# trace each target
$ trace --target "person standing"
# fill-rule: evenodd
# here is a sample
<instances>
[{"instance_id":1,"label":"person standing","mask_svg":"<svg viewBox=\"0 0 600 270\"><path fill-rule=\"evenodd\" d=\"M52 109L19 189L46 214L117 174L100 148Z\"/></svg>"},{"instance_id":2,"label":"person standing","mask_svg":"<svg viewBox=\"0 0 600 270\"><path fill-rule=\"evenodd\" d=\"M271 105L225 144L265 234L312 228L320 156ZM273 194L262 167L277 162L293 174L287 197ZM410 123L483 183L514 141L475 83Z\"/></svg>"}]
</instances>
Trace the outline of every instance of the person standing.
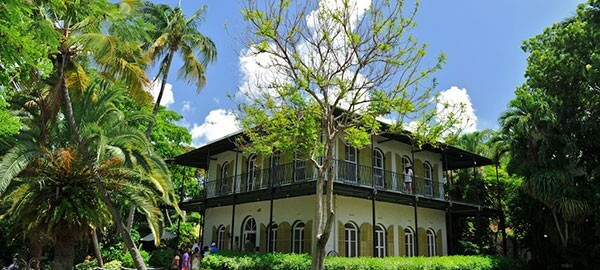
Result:
<instances>
[{"instance_id":1,"label":"person standing","mask_svg":"<svg viewBox=\"0 0 600 270\"><path fill-rule=\"evenodd\" d=\"M413 186L413 174L414 174L411 163L407 163L406 166L404 174L405 174L405 180L404 182L407 193L412 194Z\"/></svg>"},{"instance_id":2,"label":"person standing","mask_svg":"<svg viewBox=\"0 0 600 270\"><path fill-rule=\"evenodd\" d=\"M217 243L213 241L211 244L210 253L216 253L220 250L219 249L216 244Z\"/></svg>"},{"instance_id":3,"label":"person standing","mask_svg":"<svg viewBox=\"0 0 600 270\"><path fill-rule=\"evenodd\" d=\"M251 242L249 238L246 238L244 246L244 251L247 252L255 252L255 247L253 243Z\"/></svg>"},{"instance_id":4,"label":"person standing","mask_svg":"<svg viewBox=\"0 0 600 270\"><path fill-rule=\"evenodd\" d=\"M172 261L170 269L172 270L176 270L179 269L180 264L180 260L179 251L176 251L176 253Z\"/></svg>"},{"instance_id":5,"label":"person standing","mask_svg":"<svg viewBox=\"0 0 600 270\"><path fill-rule=\"evenodd\" d=\"M191 249L189 248L183 253L182 258L182 265L181 270L190 270L190 257Z\"/></svg>"}]
</instances>

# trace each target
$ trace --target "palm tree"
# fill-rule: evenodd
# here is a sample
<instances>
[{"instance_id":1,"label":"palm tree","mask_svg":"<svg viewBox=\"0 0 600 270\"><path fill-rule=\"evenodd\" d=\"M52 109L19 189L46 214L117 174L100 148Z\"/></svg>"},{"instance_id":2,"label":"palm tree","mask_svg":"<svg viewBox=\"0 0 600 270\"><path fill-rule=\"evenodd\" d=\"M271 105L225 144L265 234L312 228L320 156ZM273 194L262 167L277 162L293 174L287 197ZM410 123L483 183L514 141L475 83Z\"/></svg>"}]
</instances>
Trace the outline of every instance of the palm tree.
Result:
<instances>
[{"instance_id":1,"label":"palm tree","mask_svg":"<svg viewBox=\"0 0 600 270\"><path fill-rule=\"evenodd\" d=\"M162 4L158 5L146 1L142 11L145 21L154 27L150 32L153 42L149 47L146 54L151 61L155 61L160 59L159 70L157 77L161 77L161 87L154 106L153 112L153 116L156 117L167 80L169 71L174 57L177 52L181 53L183 65L178 72L178 77L187 81L195 83L198 93L206 83L205 72L207 65L216 59L217 51L215 44L212 40L199 32L198 25L202 20L206 8L202 7L187 19L180 7L172 8L171 6ZM149 140L155 121L151 121L147 127L146 136Z\"/></svg>"},{"instance_id":2,"label":"palm tree","mask_svg":"<svg viewBox=\"0 0 600 270\"><path fill-rule=\"evenodd\" d=\"M59 119L56 123L50 145L39 144L35 132L26 132L19 138L19 142L5 156L0 164L0 187L10 187L0 189L0 196L6 190L8 194L3 198L11 203L7 212L0 217L8 219L16 224L15 230L21 231L31 239L38 239L40 235L51 239L54 244L54 269L71 269L73 264L75 241L87 236L91 228L109 226L111 213L99 194L93 175L81 153L81 149L73 143L73 134L64 119ZM162 215L156 204L163 203L171 206L174 201L174 193L168 177L166 166L160 158L151 151L151 147L142 133L130 125L124 114L115 108L112 102L124 93L105 84L101 85L94 82L86 89L84 97L74 104L74 110L82 127L81 134L90 152L94 154L98 174L102 176L103 185L109 190L111 199L122 201L127 199L135 202L145 214L156 239L160 239L159 235L162 231ZM91 90L100 87L101 92Z\"/></svg>"},{"instance_id":3,"label":"palm tree","mask_svg":"<svg viewBox=\"0 0 600 270\"><path fill-rule=\"evenodd\" d=\"M85 160L101 199L111 214L113 220L123 237L124 242L131 254L138 269L146 269L144 263L131 237L130 232L126 229L119 212L114 204L98 170L97 162L90 153L74 116L70 92L80 94L90 81L85 64L91 63L97 67L102 75L111 79L117 79L124 82L132 92L142 96L143 88L150 83L144 72L144 64L141 51L135 42L128 42L121 38L104 33L103 30L110 29L110 24L124 23L124 12L133 10L135 1L127 0L120 3L114 4L107 0L89 1L67 0L54 0L39 5L38 9L41 19L48 24L55 26L56 32L52 33L60 42L53 58L53 70L47 81L48 85L40 101L43 128L55 121L61 107L66 120L79 149L80 157Z\"/></svg>"},{"instance_id":4,"label":"palm tree","mask_svg":"<svg viewBox=\"0 0 600 270\"><path fill-rule=\"evenodd\" d=\"M516 98L510 101L508 110L501 115L502 131L505 136L504 140L510 143L508 148L511 158L508 169L524 177L522 184L522 188L524 192L547 207L552 217L562 248L566 248L573 229L569 227L579 222L589 213L590 205L582 195L582 191L575 182L576 169L574 170L573 158L561 152L568 147L567 138L563 138L564 134L558 129L555 115L550 109L546 100L541 92L527 87L522 87L516 90Z\"/></svg>"}]
</instances>

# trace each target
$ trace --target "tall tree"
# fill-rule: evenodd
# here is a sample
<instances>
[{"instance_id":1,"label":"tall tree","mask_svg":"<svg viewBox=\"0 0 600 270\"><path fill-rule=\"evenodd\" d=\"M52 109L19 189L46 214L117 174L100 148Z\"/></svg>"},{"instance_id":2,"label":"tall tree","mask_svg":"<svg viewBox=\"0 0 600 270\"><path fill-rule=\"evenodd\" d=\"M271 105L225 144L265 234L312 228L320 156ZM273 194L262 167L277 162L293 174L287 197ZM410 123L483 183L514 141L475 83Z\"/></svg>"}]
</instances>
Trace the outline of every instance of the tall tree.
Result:
<instances>
[{"instance_id":1,"label":"tall tree","mask_svg":"<svg viewBox=\"0 0 600 270\"><path fill-rule=\"evenodd\" d=\"M63 118L56 122L57 127L53 131L50 145L39 144L35 135L35 129L31 129L18 138L18 143L3 157L0 167L1 186L0 193L3 199L9 201L12 206L0 218L11 220L16 226L13 230L24 233L29 239L41 239L45 234L54 242L54 269L72 269L75 244L77 240L87 236L91 227L104 227L110 223L110 213L106 205L102 202L90 171L73 139L72 133ZM162 215L157 206L158 202L170 205L174 200L174 194L168 178L166 166L161 159L152 152L151 147L141 131L136 130L125 118L124 114L115 108L112 101L123 95L122 91L106 87L100 92L87 89L85 96L75 103L74 111L78 121L82 126L81 134L89 148L94 154L99 173L102 177L103 183L109 189L111 198L118 200L128 199L136 202L144 212L156 240L162 232ZM92 83L89 88L102 87L97 83Z\"/></svg>"},{"instance_id":2,"label":"tall tree","mask_svg":"<svg viewBox=\"0 0 600 270\"><path fill-rule=\"evenodd\" d=\"M178 77L196 85L198 93L206 83L205 72L207 65L216 59L217 55L217 50L213 41L209 38L203 35L198 29L199 24L203 19L206 9L205 5L187 18L179 6L174 8L168 5L162 4L157 5L150 2L145 2L143 10L143 16L146 22L151 26L150 35L153 41L147 51L147 57L153 61L159 61L159 71L156 78L161 78L160 90L156 99L153 111L153 116L157 116L173 59L178 51L182 58L183 64L178 73ZM150 140L150 135L155 124L155 121L151 121L148 125L146 136Z\"/></svg>"},{"instance_id":3,"label":"tall tree","mask_svg":"<svg viewBox=\"0 0 600 270\"><path fill-rule=\"evenodd\" d=\"M503 131L510 140L511 171L523 176L522 192L543 207L541 212L525 216L533 227L540 226L553 244L559 258L567 262L594 265L593 255L580 256L570 250L589 250L597 253L600 236L597 231L600 218L597 214L600 204L595 196L600 189L597 181L600 176L600 159L597 154L600 150L600 143L595 137L600 131L600 87L599 83L600 75L600 1L593 0L579 6L575 15L551 26L542 33L526 41L522 47L529 55L525 83L515 92L516 98L510 102L509 109L502 117ZM542 263L547 263L547 255L535 250L534 255ZM538 237L535 241L544 241Z\"/></svg>"},{"instance_id":4,"label":"tall tree","mask_svg":"<svg viewBox=\"0 0 600 270\"><path fill-rule=\"evenodd\" d=\"M326 244L329 239L335 215L333 203L334 151L337 140L343 138L353 147L362 147L370 143L371 136L381 131L381 124L376 118L387 116L395 120L388 132L403 132L406 123L411 121L415 131L412 135L417 144L435 140L445 132L448 126L434 124L434 114L428 107L433 96L432 85L426 86L421 85L443 63L443 55L429 68L420 68L426 48L409 35L415 24L414 18L418 7L406 12L401 1L361 1L341 0L333 1L249 1L242 12L248 26L247 49L242 56L244 63L254 64L251 69L257 73L256 77L249 76L247 83L240 87L239 116L242 126L249 138L249 143L241 142L247 151L270 155L275 149L296 154L298 158L307 160L317 171L315 204L316 208L314 238L315 248L312 252L312 269L322 269Z\"/></svg>"},{"instance_id":5,"label":"tall tree","mask_svg":"<svg viewBox=\"0 0 600 270\"><path fill-rule=\"evenodd\" d=\"M100 74L110 79L115 79L125 82L130 90L140 96L144 96L144 86L150 82L145 75L143 57L141 50L136 43L105 33L105 29L110 29L111 24L124 23L124 14L133 10L136 1L126 1L115 3L106 0L94 1L56 0L36 6L36 13L40 16L39 20L53 26L59 43L52 57L52 70L48 79L44 81L48 84L41 96L40 103L42 119L42 130L56 120L58 114L62 106L62 112L71 130L80 152L81 156L86 162L103 202L110 212L114 222L122 235L125 243L133 258L137 268L142 269L146 268L137 248L123 222L119 212L111 200L110 195L98 171L94 156L89 152L89 148L81 134L73 110L70 92L76 96L81 94L90 80L84 65L91 63L100 69ZM48 143L43 138L42 143Z\"/></svg>"}]
</instances>

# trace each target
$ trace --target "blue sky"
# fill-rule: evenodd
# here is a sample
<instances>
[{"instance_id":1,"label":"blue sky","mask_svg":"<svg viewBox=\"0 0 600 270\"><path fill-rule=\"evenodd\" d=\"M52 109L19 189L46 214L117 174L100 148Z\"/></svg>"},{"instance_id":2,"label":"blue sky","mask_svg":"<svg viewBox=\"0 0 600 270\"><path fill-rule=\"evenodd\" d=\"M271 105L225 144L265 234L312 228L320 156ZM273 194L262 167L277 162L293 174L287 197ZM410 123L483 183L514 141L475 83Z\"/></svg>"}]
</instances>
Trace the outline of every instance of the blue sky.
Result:
<instances>
[{"instance_id":1,"label":"blue sky","mask_svg":"<svg viewBox=\"0 0 600 270\"><path fill-rule=\"evenodd\" d=\"M434 75L438 82L437 91L444 91L454 86L466 90L472 104L477 121L476 129L497 128L497 119L514 95L515 88L523 82L527 54L521 50L522 41L539 33L552 24L574 14L577 6L582 0L440 0L424 0L421 4L420 11L416 18L418 26L414 34L418 41L429 44L428 57L433 59L442 52L446 53L447 63ZM194 137L194 145L200 145L227 134L235 129L233 119L226 111L234 109L235 105L227 96L236 92L242 78L239 61L240 52L244 49L241 45L240 39L245 28L240 12L243 1L217 1L181 0L181 5L186 14L191 14L202 5L207 5L207 12L204 23L199 27L201 32L215 41L218 49L218 60L208 67L207 75L207 84L200 94L196 94L195 86L177 80L176 72L181 62L176 58L167 83L172 84L173 101L167 106L185 116L180 123L188 128ZM178 0L161 1L154 2L178 5Z\"/></svg>"}]
</instances>

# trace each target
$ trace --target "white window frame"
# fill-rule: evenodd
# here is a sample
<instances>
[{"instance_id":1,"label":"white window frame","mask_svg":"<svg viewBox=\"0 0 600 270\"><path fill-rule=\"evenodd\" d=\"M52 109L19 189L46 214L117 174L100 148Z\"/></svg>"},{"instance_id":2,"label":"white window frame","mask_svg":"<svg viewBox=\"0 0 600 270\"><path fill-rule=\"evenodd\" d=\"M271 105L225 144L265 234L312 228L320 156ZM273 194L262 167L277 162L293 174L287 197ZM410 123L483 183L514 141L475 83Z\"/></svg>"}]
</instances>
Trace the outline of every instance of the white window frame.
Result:
<instances>
[{"instance_id":1,"label":"white window frame","mask_svg":"<svg viewBox=\"0 0 600 270\"><path fill-rule=\"evenodd\" d=\"M430 257L437 256L437 246L436 239L437 237L435 231L434 232L432 228L428 229L426 234L427 236L427 244L428 256Z\"/></svg>"},{"instance_id":2,"label":"white window frame","mask_svg":"<svg viewBox=\"0 0 600 270\"><path fill-rule=\"evenodd\" d=\"M354 183L358 183L358 149L347 144L345 144L345 157L346 181Z\"/></svg>"},{"instance_id":3,"label":"white window frame","mask_svg":"<svg viewBox=\"0 0 600 270\"><path fill-rule=\"evenodd\" d=\"M292 230L292 252L295 253L303 253L304 251L304 240L305 224L302 222L296 222L293 227Z\"/></svg>"},{"instance_id":4,"label":"white window frame","mask_svg":"<svg viewBox=\"0 0 600 270\"><path fill-rule=\"evenodd\" d=\"M404 229L405 239L405 253L407 257L414 257L415 255L415 235L414 230L410 227L408 227Z\"/></svg>"},{"instance_id":5,"label":"white window frame","mask_svg":"<svg viewBox=\"0 0 600 270\"><path fill-rule=\"evenodd\" d=\"M257 168L257 156L256 154L252 154L248 159L247 164L247 180L246 191L252 191L254 187L254 184L257 180L256 172Z\"/></svg>"},{"instance_id":6,"label":"white window frame","mask_svg":"<svg viewBox=\"0 0 600 270\"><path fill-rule=\"evenodd\" d=\"M425 195L432 196L433 196L433 170L432 166L429 162L425 162L423 163L424 175L424 189Z\"/></svg>"},{"instance_id":7,"label":"white window frame","mask_svg":"<svg viewBox=\"0 0 600 270\"><path fill-rule=\"evenodd\" d=\"M268 247L269 251L268 249L269 252L273 252L277 250L276 248L277 238L278 225L276 223L272 223L270 226L269 231L268 240L270 243L270 247Z\"/></svg>"},{"instance_id":8,"label":"white window frame","mask_svg":"<svg viewBox=\"0 0 600 270\"><path fill-rule=\"evenodd\" d=\"M386 256L386 232L383 226L379 224L375 226L375 234L376 238L375 247L377 257L378 257L382 258Z\"/></svg>"},{"instance_id":9,"label":"white window frame","mask_svg":"<svg viewBox=\"0 0 600 270\"><path fill-rule=\"evenodd\" d=\"M256 222L254 218L250 216L251 217L246 218L243 225L243 230L242 237L243 235L242 241L245 241L245 239L250 238L254 245L255 243L256 245L257 231L257 227ZM254 237L249 237L251 235Z\"/></svg>"},{"instance_id":10,"label":"white window frame","mask_svg":"<svg viewBox=\"0 0 600 270\"><path fill-rule=\"evenodd\" d=\"M359 243L358 236L358 229L356 225L351 222L344 224L345 235L344 233L345 251L346 257L358 257L358 241Z\"/></svg>"},{"instance_id":11,"label":"white window frame","mask_svg":"<svg viewBox=\"0 0 600 270\"><path fill-rule=\"evenodd\" d=\"M225 227L222 225L220 225L217 230L217 241L216 241L218 249L221 250L223 249L224 245L225 231ZM201 246L200 248L202 248Z\"/></svg>"},{"instance_id":12,"label":"white window frame","mask_svg":"<svg viewBox=\"0 0 600 270\"><path fill-rule=\"evenodd\" d=\"M382 151L378 149L374 149L373 152L373 161L372 159L373 165L373 182L376 187L383 188L384 186L384 155Z\"/></svg>"}]
</instances>

